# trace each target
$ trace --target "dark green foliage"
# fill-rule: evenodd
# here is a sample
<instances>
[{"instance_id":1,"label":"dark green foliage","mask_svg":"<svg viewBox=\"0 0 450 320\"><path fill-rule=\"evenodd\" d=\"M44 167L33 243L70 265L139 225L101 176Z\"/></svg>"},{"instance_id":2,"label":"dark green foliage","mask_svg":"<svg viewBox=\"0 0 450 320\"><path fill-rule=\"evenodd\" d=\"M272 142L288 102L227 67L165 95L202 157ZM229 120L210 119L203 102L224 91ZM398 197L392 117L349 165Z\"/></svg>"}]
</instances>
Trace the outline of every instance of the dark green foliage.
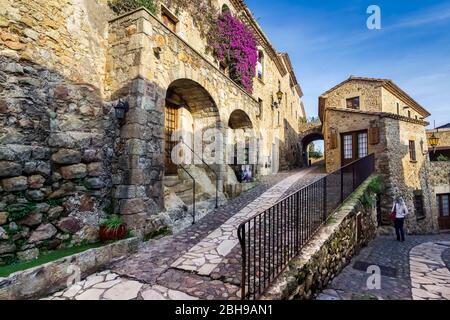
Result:
<instances>
[{"instance_id":1,"label":"dark green foliage","mask_svg":"<svg viewBox=\"0 0 450 320\"><path fill-rule=\"evenodd\" d=\"M155 4L154 0L111 0L107 2L109 6L116 14L123 14L132 11L141 7L144 7L152 13L154 14L157 12L157 8Z\"/></svg>"},{"instance_id":2,"label":"dark green foliage","mask_svg":"<svg viewBox=\"0 0 450 320\"><path fill-rule=\"evenodd\" d=\"M105 227L110 231L114 231L119 229L124 223L121 217L117 215L113 215L107 219L103 220L100 225Z\"/></svg>"},{"instance_id":3,"label":"dark green foliage","mask_svg":"<svg viewBox=\"0 0 450 320\"><path fill-rule=\"evenodd\" d=\"M8 213L8 218L12 221L14 221L22 219L28 216L36 207L36 203L32 202L24 204L17 204L7 207L5 211Z\"/></svg>"}]
</instances>

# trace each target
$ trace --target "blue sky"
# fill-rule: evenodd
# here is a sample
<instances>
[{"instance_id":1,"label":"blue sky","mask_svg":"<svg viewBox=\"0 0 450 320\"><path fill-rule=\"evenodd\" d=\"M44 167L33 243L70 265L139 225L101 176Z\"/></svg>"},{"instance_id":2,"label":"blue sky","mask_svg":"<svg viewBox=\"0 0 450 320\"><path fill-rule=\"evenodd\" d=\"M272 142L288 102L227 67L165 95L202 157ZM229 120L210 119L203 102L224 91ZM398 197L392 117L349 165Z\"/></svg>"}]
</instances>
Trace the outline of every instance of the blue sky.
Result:
<instances>
[{"instance_id":1,"label":"blue sky","mask_svg":"<svg viewBox=\"0 0 450 320\"><path fill-rule=\"evenodd\" d=\"M428 119L432 124L435 119L438 126L450 122L450 1L424 0L390 0L374 1L354 0L343 1L329 0L311 1L301 0L246 0L247 4L277 50L288 52L294 65L298 79L305 93L304 100L308 116L317 116L317 99L320 94L352 75L386 78L393 80L423 106L431 112L432 116ZM366 21L369 16L366 12L369 5L377 5L381 8L382 30L369 30L366 26Z\"/></svg>"}]
</instances>

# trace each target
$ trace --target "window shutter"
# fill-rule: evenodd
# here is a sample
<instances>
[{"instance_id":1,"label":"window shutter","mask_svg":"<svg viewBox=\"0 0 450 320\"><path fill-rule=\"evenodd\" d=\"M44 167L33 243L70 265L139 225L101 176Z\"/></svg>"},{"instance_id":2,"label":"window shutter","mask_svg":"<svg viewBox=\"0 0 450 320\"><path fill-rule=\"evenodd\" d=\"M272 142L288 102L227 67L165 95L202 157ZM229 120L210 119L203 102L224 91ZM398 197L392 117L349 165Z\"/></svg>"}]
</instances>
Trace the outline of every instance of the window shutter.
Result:
<instances>
[{"instance_id":1,"label":"window shutter","mask_svg":"<svg viewBox=\"0 0 450 320\"><path fill-rule=\"evenodd\" d=\"M330 133L330 148L332 149L336 149L338 147L337 144L337 133L333 131L333 132Z\"/></svg>"},{"instance_id":2,"label":"window shutter","mask_svg":"<svg viewBox=\"0 0 450 320\"><path fill-rule=\"evenodd\" d=\"M375 145L379 143L380 142L380 138L379 129L378 127L371 127L369 130L369 142L371 145Z\"/></svg>"}]
</instances>

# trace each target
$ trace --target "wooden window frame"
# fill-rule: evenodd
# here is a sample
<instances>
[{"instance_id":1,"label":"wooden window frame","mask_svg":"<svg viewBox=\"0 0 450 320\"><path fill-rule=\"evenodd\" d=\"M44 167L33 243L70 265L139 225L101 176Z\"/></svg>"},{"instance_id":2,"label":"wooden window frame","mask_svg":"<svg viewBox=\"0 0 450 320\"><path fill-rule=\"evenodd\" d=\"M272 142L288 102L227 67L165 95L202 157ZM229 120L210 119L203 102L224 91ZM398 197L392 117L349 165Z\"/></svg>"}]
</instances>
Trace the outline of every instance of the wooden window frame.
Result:
<instances>
[{"instance_id":1,"label":"wooden window frame","mask_svg":"<svg viewBox=\"0 0 450 320\"><path fill-rule=\"evenodd\" d=\"M416 144L415 140L409 140L409 149L410 161L413 162L417 162L417 155Z\"/></svg>"},{"instance_id":2,"label":"wooden window frame","mask_svg":"<svg viewBox=\"0 0 450 320\"><path fill-rule=\"evenodd\" d=\"M347 98L346 101L346 108L349 109L356 110L360 110L361 106L361 100L360 96L355 96L357 97ZM354 101L357 99L358 103L356 108L354 105ZM352 102L352 106L349 106L349 102Z\"/></svg>"},{"instance_id":3,"label":"wooden window frame","mask_svg":"<svg viewBox=\"0 0 450 320\"><path fill-rule=\"evenodd\" d=\"M450 217L450 194L439 194L437 195L438 209L439 217L446 217L444 218ZM449 211L447 216L444 216L443 207L443 197L446 196L449 198L448 212Z\"/></svg>"},{"instance_id":4,"label":"wooden window frame","mask_svg":"<svg viewBox=\"0 0 450 320\"><path fill-rule=\"evenodd\" d=\"M179 20L172 12L164 6L162 4L161 9L161 20L166 27L170 30L175 33L177 33ZM166 23L164 17L167 17L168 20L173 23L174 29L174 30L168 25Z\"/></svg>"},{"instance_id":5,"label":"wooden window frame","mask_svg":"<svg viewBox=\"0 0 450 320\"><path fill-rule=\"evenodd\" d=\"M341 138L341 165L345 165L362 158L359 157L360 152L359 135L362 134L366 134L366 140L367 156L370 154L369 149L369 134L368 130L357 130L359 131L346 132L339 134L341 135L340 140ZM352 159L345 159L344 148L344 138L345 136L349 136L351 135L352 137Z\"/></svg>"}]
</instances>

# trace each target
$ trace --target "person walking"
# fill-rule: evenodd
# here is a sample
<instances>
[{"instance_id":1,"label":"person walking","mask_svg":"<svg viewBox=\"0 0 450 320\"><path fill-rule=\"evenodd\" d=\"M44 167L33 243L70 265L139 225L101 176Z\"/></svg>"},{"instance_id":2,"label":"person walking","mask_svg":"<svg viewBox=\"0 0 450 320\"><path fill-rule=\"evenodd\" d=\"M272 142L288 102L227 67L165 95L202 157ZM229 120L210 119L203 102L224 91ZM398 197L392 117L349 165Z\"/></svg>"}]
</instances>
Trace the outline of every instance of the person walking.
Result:
<instances>
[{"instance_id":1,"label":"person walking","mask_svg":"<svg viewBox=\"0 0 450 320\"><path fill-rule=\"evenodd\" d=\"M392 219L394 222L395 229L397 238L397 241L400 241L405 242L404 223L405 219L409 212L404 200L402 197L397 197L394 202L394 203L391 214Z\"/></svg>"}]
</instances>

